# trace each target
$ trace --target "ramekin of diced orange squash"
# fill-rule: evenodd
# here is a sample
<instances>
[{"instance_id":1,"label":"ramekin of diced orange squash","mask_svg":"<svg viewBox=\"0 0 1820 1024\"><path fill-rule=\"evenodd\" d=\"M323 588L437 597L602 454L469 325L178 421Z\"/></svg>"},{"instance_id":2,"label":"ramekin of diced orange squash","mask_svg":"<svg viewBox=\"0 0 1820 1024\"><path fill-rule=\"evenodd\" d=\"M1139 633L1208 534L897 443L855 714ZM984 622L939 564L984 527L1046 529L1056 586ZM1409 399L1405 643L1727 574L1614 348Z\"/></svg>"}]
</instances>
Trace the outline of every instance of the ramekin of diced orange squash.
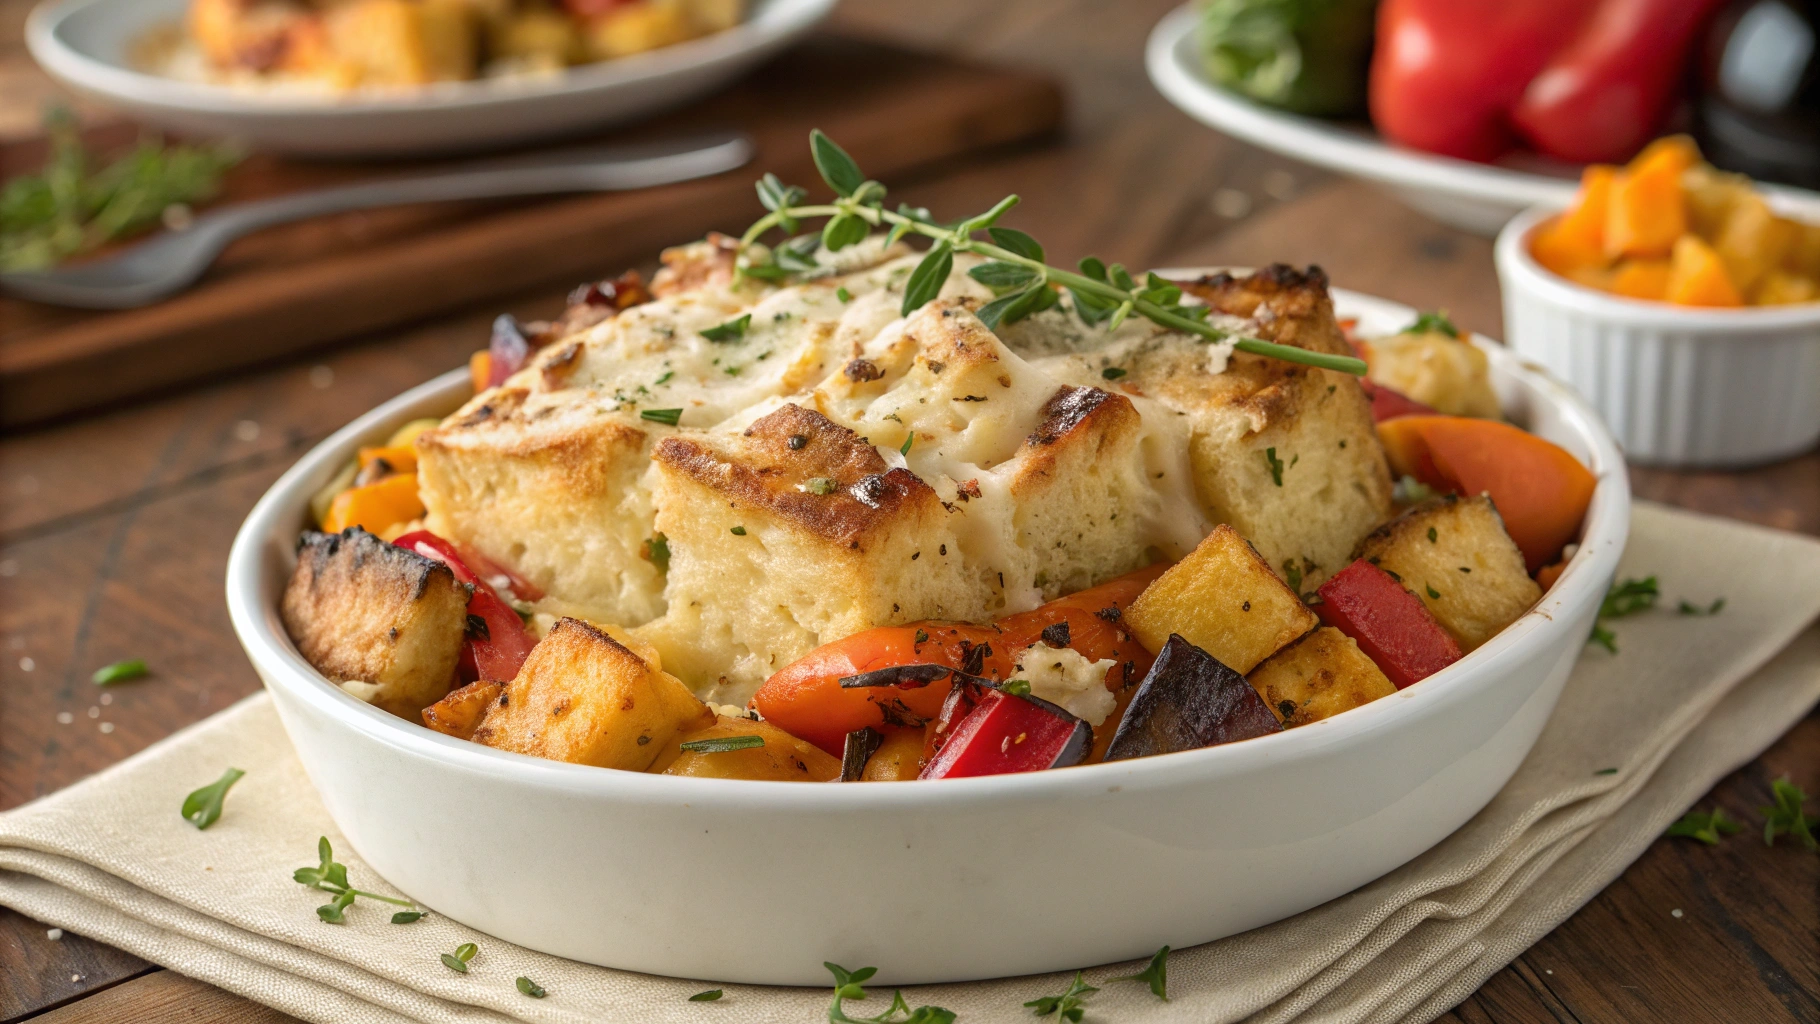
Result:
<instances>
[{"instance_id":1,"label":"ramekin of diced orange squash","mask_svg":"<svg viewBox=\"0 0 1820 1024\"><path fill-rule=\"evenodd\" d=\"M1504 301L1506 343L1580 391L1602 415L1631 461L1653 465L1731 467L1763 463L1805 451L1820 440L1820 196L1784 190L1768 195L1745 177L1706 165L1692 141L1678 136L1655 141L1624 167L1587 167L1578 193L1568 209L1535 208L1513 219L1498 237L1496 257Z\"/></svg>"}]
</instances>

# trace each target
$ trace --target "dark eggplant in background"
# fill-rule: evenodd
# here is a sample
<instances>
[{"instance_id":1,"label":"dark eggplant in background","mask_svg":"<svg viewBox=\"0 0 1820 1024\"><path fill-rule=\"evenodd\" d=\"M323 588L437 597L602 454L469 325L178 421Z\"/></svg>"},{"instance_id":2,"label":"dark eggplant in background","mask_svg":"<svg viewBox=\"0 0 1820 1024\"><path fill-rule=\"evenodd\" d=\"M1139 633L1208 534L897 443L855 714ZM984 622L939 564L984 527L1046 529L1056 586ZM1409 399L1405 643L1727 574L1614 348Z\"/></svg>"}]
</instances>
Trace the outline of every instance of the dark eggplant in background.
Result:
<instances>
[{"instance_id":1,"label":"dark eggplant in background","mask_svg":"<svg viewBox=\"0 0 1820 1024\"><path fill-rule=\"evenodd\" d=\"M1175 633L1171 635L1134 696L1104 758L1109 761L1177 752L1241 740L1281 731L1280 722L1244 677Z\"/></svg>"}]
</instances>

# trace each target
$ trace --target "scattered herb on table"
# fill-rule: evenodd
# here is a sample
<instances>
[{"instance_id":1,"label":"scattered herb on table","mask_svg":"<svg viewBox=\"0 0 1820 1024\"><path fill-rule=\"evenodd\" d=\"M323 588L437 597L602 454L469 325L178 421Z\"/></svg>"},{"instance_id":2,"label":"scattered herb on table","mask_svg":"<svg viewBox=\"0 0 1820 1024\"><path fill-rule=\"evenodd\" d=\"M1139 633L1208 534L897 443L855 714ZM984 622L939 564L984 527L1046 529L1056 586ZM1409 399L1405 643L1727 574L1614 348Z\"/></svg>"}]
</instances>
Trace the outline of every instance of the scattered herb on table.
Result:
<instances>
[{"instance_id":1,"label":"scattered herb on table","mask_svg":"<svg viewBox=\"0 0 1820 1024\"><path fill-rule=\"evenodd\" d=\"M396 925L413 923L421 919L425 916L424 912L418 911L400 911L393 914L391 918L391 923Z\"/></svg>"},{"instance_id":2,"label":"scattered herb on table","mask_svg":"<svg viewBox=\"0 0 1820 1024\"><path fill-rule=\"evenodd\" d=\"M1785 776L1772 783L1774 805L1760 808L1766 819L1764 834L1766 844L1773 846L1776 836L1786 834L1793 836L1800 845L1811 852L1820 848L1813 831L1815 825L1820 825L1820 818L1806 816L1803 807L1808 795Z\"/></svg>"},{"instance_id":3,"label":"scattered herb on table","mask_svg":"<svg viewBox=\"0 0 1820 1024\"><path fill-rule=\"evenodd\" d=\"M1666 830L1665 836L1691 838L1710 846L1718 845L1722 837L1735 834L1741 830L1741 824L1725 815L1722 808L1715 807L1711 813L1701 813L1696 810L1690 811Z\"/></svg>"},{"instance_id":4,"label":"scattered herb on table","mask_svg":"<svg viewBox=\"0 0 1820 1024\"><path fill-rule=\"evenodd\" d=\"M440 955L441 962L451 970L464 974L469 973L468 963L478 954L478 948L476 944L470 942L461 944L451 953L445 953ZM527 978L520 981L528 981Z\"/></svg>"},{"instance_id":5,"label":"scattered herb on table","mask_svg":"<svg viewBox=\"0 0 1820 1024\"><path fill-rule=\"evenodd\" d=\"M1615 634L1603 625L1606 620L1620 618L1654 608L1660 595L1657 577L1652 575L1641 579L1627 579L1614 585L1603 600L1588 642L1600 645L1613 654L1618 653Z\"/></svg>"},{"instance_id":6,"label":"scattered herb on table","mask_svg":"<svg viewBox=\"0 0 1820 1024\"><path fill-rule=\"evenodd\" d=\"M1620 772L1618 768L1613 767L1611 768L1605 768L1598 770L1593 773L1596 776L1605 776L1614 775Z\"/></svg>"},{"instance_id":7,"label":"scattered herb on table","mask_svg":"<svg viewBox=\"0 0 1820 1024\"><path fill-rule=\"evenodd\" d=\"M679 744L682 750L700 753L720 753L762 747L765 742L761 736L747 734L690 741Z\"/></svg>"},{"instance_id":8,"label":"scattered herb on table","mask_svg":"<svg viewBox=\"0 0 1820 1024\"><path fill-rule=\"evenodd\" d=\"M216 782L197 789L187 795L181 806L181 816L199 829L206 829L217 821L221 815L226 794L245 773L240 769L229 767Z\"/></svg>"},{"instance_id":9,"label":"scattered herb on table","mask_svg":"<svg viewBox=\"0 0 1820 1024\"><path fill-rule=\"evenodd\" d=\"M887 245L916 233L934 242L906 283L901 314L907 316L936 297L958 251L988 258L968 273L998 296L977 311L978 318L993 330L1057 305L1058 287L1070 293L1074 315L1090 326L1104 323L1113 330L1134 313L1164 328L1185 332L1209 342L1230 342L1240 351L1361 375L1367 368L1362 360L1242 337L1207 322L1208 306L1183 304L1180 288L1151 273L1140 284L1122 265L1107 265L1092 256L1078 261L1078 273L1046 264L1043 247L1027 233L995 225L1020 199L1009 195L988 210L949 225L937 222L928 211L900 204L895 211L885 209L886 186L866 178L850 155L818 129L810 134L811 155L823 180L836 194L832 203L804 205L808 192L767 174L755 185L760 202L769 212L751 226L740 240L736 272L743 277L776 281L825 271L808 252L791 248L795 239L768 250L756 244L774 228L795 236L806 218L826 218L819 244L831 253L864 240L874 229L887 229ZM974 237L984 231L990 241Z\"/></svg>"},{"instance_id":10,"label":"scattered herb on table","mask_svg":"<svg viewBox=\"0 0 1820 1024\"><path fill-rule=\"evenodd\" d=\"M737 318L700 331L701 336L712 342L729 342L744 339L750 324L751 314L747 313Z\"/></svg>"},{"instance_id":11,"label":"scattered herb on table","mask_svg":"<svg viewBox=\"0 0 1820 1024\"><path fill-rule=\"evenodd\" d=\"M544 998L547 994L545 989L527 977L519 976L515 983L518 991L527 996L539 999Z\"/></svg>"},{"instance_id":12,"label":"scattered herb on table","mask_svg":"<svg viewBox=\"0 0 1820 1024\"><path fill-rule=\"evenodd\" d=\"M415 911L415 905L410 901L355 888L349 883L346 866L334 860L332 846L326 836L318 838L319 864L315 867L305 867L294 870L293 880L309 887L334 894L336 898L328 904L316 909L323 922L335 924L345 923L345 910L354 903L357 897L366 897ZM393 923L409 923L398 921L395 915Z\"/></svg>"},{"instance_id":13,"label":"scattered herb on table","mask_svg":"<svg viewBox=\"0 0 1820 1024\"><path fill-rule=\"evenodd\" d=\"M723 990L719 989L713 989L697 993L688 997L688 1001L695 1002L710 1002L720 1000L723 996Z\"/></svg>"},{"instance_id":14,"label":"scattered herb on table","mask_svg":"<svg viewBox=\"0 0 1820 1024\"><path fill-rule=\"evenodd\" d=\"M1145 970L1133 975L1114 978L1110 981L1137 981L1145 983L1156 997L1167 1002L1166 985L1167 959L1172 947L1165 945L1154 954Z\"/></svg>"},{"instance_id":15,"label":"scattered herb on table","mask_svg":"<svg viewBox=\"0 0 1820 1024\"><path fill-rule=\"evenodd\" d=\"M1687 616L1711 616L1716 615L1722 610L1726 603L1726 599L1721 597L1714 600L1710 605L1703 607L1694 604L1684 599L1679 602L1678 613Z\"/></svg>"},{"instance_id":16,"label":"scattered herb on table","mask_svg":"<svg viewBox=\"0 0 1820 1024\"><path fill-rule=\"evenodd\" d=\"M130 659L116 662L99 669L92 674L91 680L95 685L104 686L145 676L150 672L145 661L141 659Z\"/></svg>"},{"instance_id":17,"label":"scattered herb on table","mask_svg":"<svg viewBox=\"0 0 1820 1024\"><path fill-rule=\"evenodd\" d=\"M1041 1017L1055 1014L1059 1020L1079 1024L1084 1016L1084 1002L1087 995L1099 991L1097 987L1087 984L1078 970L1073 980L1061 995L1046 996L1024 1003L1025 1007L1032 1008L1035 1015Z\"/></svg>"},{"instance_id":18,"label":"scattered herb on table","mask_svg":"<svg viewBox=\"0 0 1820 1024\"><path fill-rule=\"evenodd\" d=\"M157 222L171 208L206 201L218 192L223 173L241 159L239 152L225 145L169 145L147 136L131 152L97 170L81 141L77 121L67 110L53 109L45 118L51 151L40 173L12 178L0 191L0 272L44 270Z\"/></svg>"},{"instance_id":19,"label":"scattered herb on table","mask_svg":"<svg viewBox=\"0 0 1820 1024\"><path fill-rule=\"evenodd\" d=\"M854 1018L844 1013L843 1000L863 1000L868 997L861 984L877 973L877 967L863 967L852 972L830 962L824 962L824 966L833 974L835 981L833 999L828 1012L829 1024L953 1024L957 1014L943 1008L930 1006L921 1006L911 1009L903 998L901 991L894 991L892 1005L882 1013L872 1017Z\"/></svg>"}]
</instances>

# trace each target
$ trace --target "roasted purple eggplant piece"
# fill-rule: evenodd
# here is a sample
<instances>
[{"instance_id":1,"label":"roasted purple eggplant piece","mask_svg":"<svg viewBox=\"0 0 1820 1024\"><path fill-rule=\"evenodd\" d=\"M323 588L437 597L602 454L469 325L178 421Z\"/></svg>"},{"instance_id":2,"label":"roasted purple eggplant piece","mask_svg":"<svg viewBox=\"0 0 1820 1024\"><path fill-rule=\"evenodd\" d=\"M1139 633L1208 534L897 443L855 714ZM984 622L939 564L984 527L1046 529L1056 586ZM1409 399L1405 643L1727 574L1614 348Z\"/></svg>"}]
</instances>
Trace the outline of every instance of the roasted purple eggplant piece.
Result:
<instances>
[{"instance_id":1,"label":"roasted purple eggplant piece","mask_svg":"<svg viewBox=\"0 0 1820 1024\"><path fill-rule=\"evenodd\" d=\"M1244 677L1180 636L1172 633L1135 695L1108 748L1105 760L1110 761L1176 752L1236 741L1281 731L1281 724Z\"/></svg>"}]
</instances>

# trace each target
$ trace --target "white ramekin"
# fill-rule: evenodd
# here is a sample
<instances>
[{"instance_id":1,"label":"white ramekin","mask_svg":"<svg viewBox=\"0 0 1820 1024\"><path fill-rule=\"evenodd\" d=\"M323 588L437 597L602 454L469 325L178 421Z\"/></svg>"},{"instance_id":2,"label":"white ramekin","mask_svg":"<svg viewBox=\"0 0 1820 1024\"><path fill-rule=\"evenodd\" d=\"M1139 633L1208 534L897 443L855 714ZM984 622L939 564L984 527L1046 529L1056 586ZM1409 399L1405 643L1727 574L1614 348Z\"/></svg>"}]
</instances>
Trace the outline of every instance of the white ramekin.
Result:
<instances>
[{"instance_id":1,"label":"white ramekin","mask_svg":"<svg viewBox=\"0 0 1820 1024\"><path fill-rule=\"evenodd\" d=\"M1543 268L1532 256L1527 242L1535 227L1560 211L1537 206L1512 219L1496 239L1495 258L1503 293L1506 343L1527 360L1535 361L1575 388L1598 410L1631 462L1671 467L1736 467L1766 462L1803 452L1820 440L1820 304L1736 309L1695 308L1618 297L1576 284Z\"/></svg>"},{"instance_id":2,"label":"white ramekin","mask_svg":"<svg viewBox=\"0 0 1820 1024\"><path fill-rule=\"evenodd\" d=\"M244 522L231 551L225 588L232 621L331 817L366 863L417 901L476 930L541 951L627 970L731 982L825 985L823 962L878 965L882 984L965 980L1062 970L1147 956L1163 943L1186 947L1278 920L1339 896L1409 861L1466 822L1498 792L1533 746L1587 637L1628 535L1629 494L1624 462L1593 412L1569 390L1483 338L1474 340L1490 354L1495 384L1511 417L1582 459L1598 480L1575 558L1537 607L1460 662L1395 695L1304 728L1203 750L1053 771L926 783L817 785L647 775L541 760L457 740L375 709L331 685L296 652L275 612L312 495L358 448L414 417L447 414L469 395L465 371L454 371L377 408L319 445L273 485ZM1414 313L1394 303L1336 292L1337 306L1372 335L1397 331Z\"/></svg>"}]
</instances>

